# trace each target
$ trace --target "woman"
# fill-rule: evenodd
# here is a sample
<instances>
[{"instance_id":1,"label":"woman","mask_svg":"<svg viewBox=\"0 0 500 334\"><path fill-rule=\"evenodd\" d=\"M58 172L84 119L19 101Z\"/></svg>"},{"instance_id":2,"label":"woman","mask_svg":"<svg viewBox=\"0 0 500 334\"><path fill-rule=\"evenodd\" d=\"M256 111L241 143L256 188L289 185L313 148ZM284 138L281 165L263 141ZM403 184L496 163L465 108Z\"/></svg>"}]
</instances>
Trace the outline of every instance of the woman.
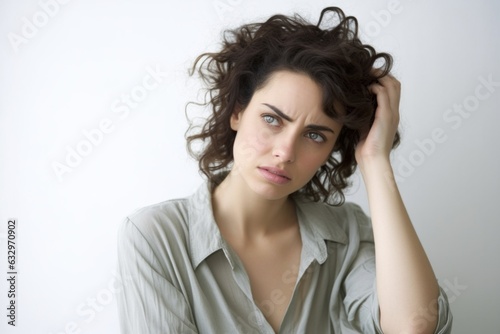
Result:
<instances>
[{"instance_id":1,"label":"woman","mask_svg":"<svg viewBox=\"0 0 500 334\"><path fill-rule=\"evenodd\" d=\"M390 151L398 142L400 83L389 74L393 58L361 43L357 36L357 21L337 8L325 8L317 25L311 25L299 17L274 16L263 23L249 24L226 33L221 52L203 54L194 62L208 86L212 113L200 132L188 136L188 143L203 141L203 149L195 154L208 181L189 198L167 201L138 210L124 221L119 233L119 267L129 282L118 299L122 333L450 333L452 320L446 295L438 285L431 266L414 230L398 191L389 159ZM358 165L368 193L371 219L355 204L344 202L343 191ZM319 28L329 23L324 20L335 13L339 21L332 28ZM375 68L376 60L384 60L383 65Z\"/></svg>"}]
</instances>

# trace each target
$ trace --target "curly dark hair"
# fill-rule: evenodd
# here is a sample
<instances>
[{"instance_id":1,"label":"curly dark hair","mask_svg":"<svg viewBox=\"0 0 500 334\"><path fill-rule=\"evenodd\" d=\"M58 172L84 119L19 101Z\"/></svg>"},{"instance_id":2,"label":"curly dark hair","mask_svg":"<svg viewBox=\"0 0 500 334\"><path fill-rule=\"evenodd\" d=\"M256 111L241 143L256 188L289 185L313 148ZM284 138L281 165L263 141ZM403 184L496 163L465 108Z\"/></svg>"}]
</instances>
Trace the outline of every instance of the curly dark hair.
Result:
<instances>
[{"instance_id":1,"label":"curly dark hair","mask_svg":"<svg viewBox=\"0 0 500 334\"><path fill-rule=\"evenodd\" d=\"M346 200L343 190L350 185L349 178L356 170L355 148L361 136L372 126L377 105L375 96L368 91L368 86L389 73L392 66L392 57L386 53L377 53L373 47L362 43L358 36L358 23L355 17L346 15L339 7L329 7L322 10L318 23L314 26L297 14L293 16L275 15L262 23L246 24L236 29L224 31L221 51L216 53L204 53L197 57L191 69L190 76L197 71L207 87L205 106L210 104L212 112L200 132L189 135L192 124L186 133L188 152L198 160L200 171L216 184L220 182L221 171L229 170L233 161L233 146L236 133L230 126L230 118L235 110L244 110L249 103L255 91L264 86L272 74L279 70L287 70L306 74L322 87L323 95L323 109L326 115L344 123L328 161L299 192L315 202L320 200L333 205L340 205ZM194 152L191 144L200 139L204 145L200 152ZM377 73L373 71L377 60L384 60ZM392 147L399 145L400 137L397 133ZM342 113L334 107L334 103L342 107ZM329 28L321 28L329 25L334 25Z\"/></svg>"}]
</instances>

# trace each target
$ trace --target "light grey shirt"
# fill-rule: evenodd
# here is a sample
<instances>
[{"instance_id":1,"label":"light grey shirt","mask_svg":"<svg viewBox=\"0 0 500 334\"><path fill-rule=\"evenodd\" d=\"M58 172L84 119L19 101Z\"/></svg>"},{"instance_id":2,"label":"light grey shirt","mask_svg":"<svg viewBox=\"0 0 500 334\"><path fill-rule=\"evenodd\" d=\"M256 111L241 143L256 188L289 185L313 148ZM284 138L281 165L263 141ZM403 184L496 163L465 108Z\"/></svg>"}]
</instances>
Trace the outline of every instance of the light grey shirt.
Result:
<instances>
[{"instance_id":1,"label":"light grey shirt","mask_svg":"<svg viewBox=\"0 0 500 334\"><path fill-rule=\"evenodd\" d=\"M223 238L213 216L209 184L204 184L190 197L162 202L135 211L123 221L118 234L118 263L124 286L123 291L117 295L121 332L135 334L184 333L275 333L253 300L249 278L239 258ZM278 333L381 333L375 279L375 264L373 234L370 220L357 205L349 203L336 207L295 198L302 245L300 264L293 294ZM452 317L445 292L440 287L440 295L436 303L420 314L416 314L414 321L422 327L426 326L426 312L438 312L439 319L435 333L451 333ZM279 292L273 297L279 299Z\"/></svg>"}]
</instances>

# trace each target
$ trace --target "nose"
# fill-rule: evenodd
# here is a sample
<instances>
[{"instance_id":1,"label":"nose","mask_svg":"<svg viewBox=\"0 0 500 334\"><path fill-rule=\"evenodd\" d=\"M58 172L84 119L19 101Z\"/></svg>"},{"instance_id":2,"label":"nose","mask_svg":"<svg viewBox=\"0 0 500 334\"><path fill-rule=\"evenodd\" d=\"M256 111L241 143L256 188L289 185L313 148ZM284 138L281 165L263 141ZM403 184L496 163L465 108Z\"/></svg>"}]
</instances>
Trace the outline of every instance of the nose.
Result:
<instances>
[{"instance_id":1,"label":"nose","mask_svg":"<svg viewBox=\"0 0 500 334\"><path fill-rule=\"evenodd\" d=\"M273 151L273 156L281 162L286 163L291 163L295 161L296 157L296 142L294 136L280 136L276 139Z\"/></svg>"}]
</instances>

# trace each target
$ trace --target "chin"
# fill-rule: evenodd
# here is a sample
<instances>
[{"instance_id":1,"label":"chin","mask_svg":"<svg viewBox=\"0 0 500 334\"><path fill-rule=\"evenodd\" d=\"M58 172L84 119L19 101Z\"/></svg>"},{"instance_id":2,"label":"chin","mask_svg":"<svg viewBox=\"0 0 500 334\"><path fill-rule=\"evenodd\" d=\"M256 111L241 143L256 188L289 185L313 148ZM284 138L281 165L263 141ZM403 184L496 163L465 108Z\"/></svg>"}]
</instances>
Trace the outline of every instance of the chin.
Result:
<instances>
[{"instance_id":1,"label":"chin","mask_svg":"<svg viewBox=\"0 0 500 334\"><path fill-rule=\"evenodd\" d=\"M273 183L269 181L262 177L258 171L253 171L247 170L242 172L237 176L241 177L241 180L246 184L246 188L263 199L273 201L280 200L286 198L293 193L300 189L300 186L297 186L296 182L291 181L291 182L282 185Z\"/></svg>"},{"instance_id":2,"label":"chin","mask_svg":"<svg viewBox=\"0 0 500 334\"><path fill-rule=\"evenodd\" d=\"M251 190L258 195L264 199L273 201L276 200L280 200L287 197L296 191L296 189L290 185L277 185L263 181L259 180L259 181L250 186Z\"/></svg>"}]
</instances>

